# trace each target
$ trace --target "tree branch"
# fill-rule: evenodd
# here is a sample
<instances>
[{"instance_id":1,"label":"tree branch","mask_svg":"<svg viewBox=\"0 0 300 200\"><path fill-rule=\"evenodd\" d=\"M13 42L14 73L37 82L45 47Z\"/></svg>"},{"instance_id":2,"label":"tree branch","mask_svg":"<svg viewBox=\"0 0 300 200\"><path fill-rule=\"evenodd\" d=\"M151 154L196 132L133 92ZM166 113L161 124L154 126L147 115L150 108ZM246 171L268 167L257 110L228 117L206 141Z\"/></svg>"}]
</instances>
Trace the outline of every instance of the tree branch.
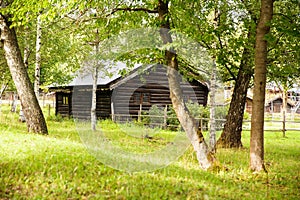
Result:
<instances>
[{"instance_id":1,"label":"tree branch","mask_svg":"<svg viewBox=\"0 0 300 200\"><path fill-rule=\"evenodd\" d=\"M148 13L158 13L158 9L156 8L152 10L151 9L143 8L134 8L127 7L123 8L116 8L112 10L112 12L107 16L112 15L117 12L120 11L126 11L133 12L140 11Z\"/></svg>"},{"instance_id":2,"label":"tree branch","mask_svg":"<svg viewBox=\"0 0 300 200\"><path fill-rule=\"evenodd\" d=\"M269 52L276 48L278 48L278 46L277 46L281 38L283 37L284 33L283 33L279 35L275 43L273 45L275 46L273 48L269 48L267 52Z\"/></svg>"},{"instance_id":3,"label":"tree branch","mask_svg":"<svg viewBox=\"0 0 300 200\"><path fill-rule=\"evenodd\" d=\"M295 15L289 16L282 13L274 13L273 16L280 16L285 18L289 20L290 23L294 23L294 22L293 18L297 17Z\"/></svg>"}]
</instances>

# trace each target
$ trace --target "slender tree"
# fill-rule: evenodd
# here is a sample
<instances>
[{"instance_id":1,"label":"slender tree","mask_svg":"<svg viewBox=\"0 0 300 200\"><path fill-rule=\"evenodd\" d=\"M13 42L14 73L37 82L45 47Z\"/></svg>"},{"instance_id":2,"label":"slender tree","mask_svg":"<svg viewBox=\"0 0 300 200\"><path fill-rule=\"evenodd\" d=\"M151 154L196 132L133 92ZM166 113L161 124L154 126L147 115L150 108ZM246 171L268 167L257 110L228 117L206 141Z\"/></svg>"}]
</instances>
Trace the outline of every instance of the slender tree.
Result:
<instances>
[{"instance_id":1,"label":"slender tree","mask_svg":"<svg viewBox=\"0 0 300 200\"><path fill-rule=\"evenodd\" d=\"M99 59L98 61L97 56L99 53L99 34L97 29L96 33L96 37L94 43L93 42L94 47L94 51L95 57L93 61L94 64L93 69L93 81L92 96L91 113L91 127L92 131L96 131L97 117L97 112L96 114L97 108L97 87L98 77L99 65L98 67Z\"/></svg>"},{"instance_id":2,"label":"slender tree","mask_svg":"<svg viewBox=\"0 0 300 200\"><path fill-rule=\"evenodd\" d=\"M188 110L184 102L183 97L182 88L181 90L178 74L178 63L177 56L174 49L165 51L165 60L168 66L167 73L169 84L170 92L170 96L174 110L175 110L177 117L191 142L192 145L196 153L200 166L204 169L208 169L212 164L213 159L209 157L210 154L207 143L205 141L204 137L191 114ZM160 29L160 34L164 44L168 44L172 43L172 38L170 32L169 9L169 1L159 0L158 7L158 11L161 30Z\"/></svg>"},{"instance_id":3,"label":"slender tree","mask_svg":"<svg viewBox=\"0 0 300 200\"><path fill-rule=\"evenodd\" d=\"M36 95L37 99L39 99L39 93L40 83L41 59L41 51L42 41L41 43L42 37L42 28L41 15L39 15L37 16L36 33L36 53L35 68L35 72L34 87L34 91Z\"/></svg>"},{"instance_id":4,"label":"slender tree","mask_svg":"<svg viewBox=\"0 0 300 200\"><path fill-rule=\"evenodd\" d=\"M270 30L270 24L272 19L273 13L273 0L261 0L260 15L259 21L258 25L256 29L255 56L254 83L253 102L253 112L251 120L251 126L250 149L250 166L251 170L256 171L266 170L264 164L264 117L265 95L266 80L267 64L267 57L268 53L267 48L268 47L266 37Z\"/></svg>"},{"instance_id":5,"label":"slender tree","mask_svg":"<svg viewBox=\"0 0 300 200\"><path fill-rule=\"evenodd\" d=\"M180 79L178 75L179 69L179 61L177 53L175 48L173 48L173 40L171 31L173 27L172 28L173 20L171 24L171 14L169 9L172 4L167 0L159 0L156 2L148 2L143 4L131 5L121 4L118 8L113 9L112 14L119 13L118 11L124 11L121 13L127 13L125 21L131 18L130 14L134 15L136 20L141 20L144 25L146 20L144 19L149 19L149 24L146 24L146 26L152 23L159 24L160 31L160 38L164 45L170 47L163 51L163 58L159 57L159 61L163 64L168 66L167 70L167 74L169 85L170 93L170 97L173 107L182 127L185 131L195 151L197 159L201 168L206 169L210 168L213 164L215 160L214 154L210 151L206 142L204 138L200 128L184 103L183 92L180 86ZM157 18L153 18L150 14L158 14ZM137 28L136 21L131 28ZM146 16L142 16L146 13L149 15L148 18ZM161 55L151 54L151 56L159 56ZM141 16L137 16L136 12L137 13L141 13ZM151 58L155 59L154 57Z\"/></svg>"}]
</instances>

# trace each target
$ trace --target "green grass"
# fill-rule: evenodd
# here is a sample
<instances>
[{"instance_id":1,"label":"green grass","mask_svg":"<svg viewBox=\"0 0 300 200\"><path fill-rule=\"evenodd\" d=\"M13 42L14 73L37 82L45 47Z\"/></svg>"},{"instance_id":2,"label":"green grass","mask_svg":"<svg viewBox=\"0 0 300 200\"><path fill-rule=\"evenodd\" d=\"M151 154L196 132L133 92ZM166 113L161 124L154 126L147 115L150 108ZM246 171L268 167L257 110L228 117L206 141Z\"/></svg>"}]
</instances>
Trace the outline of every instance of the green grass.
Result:
<instances>
[{"instance_id":1,"label":"green grass","mask_svg":"<svg viewBox=\"0 0 300 200\"><path fill-rule=\"evenodd\" d=\"M226 166L227 170L215 171L201 171L191 147L176 161L164 168L151 172L128 173L113 169L103 164L87 151L80 138L75 124L71 119L60 122L52 120L47 120L50 135L46 136L26 133L26 124L19 123L16 115L8 112L3 107L0 120L0 199L300 199L300 132L287 131L287 137L283 138L281 132L265 132L265 160L269 174L254 174L249 171L249 132L243 132L243 143L245 147L239 150L218 149L217 157L222 164ZM107 137L121 147L133 152L146 152L163 146L173 138L174 133L166 131L156 131L151 140L140 137L137 126L132 129L137 136L132 138L122 132L127 129L107 121L98 124L107 133L111 133Z\"/></svg>"}]
</instances>

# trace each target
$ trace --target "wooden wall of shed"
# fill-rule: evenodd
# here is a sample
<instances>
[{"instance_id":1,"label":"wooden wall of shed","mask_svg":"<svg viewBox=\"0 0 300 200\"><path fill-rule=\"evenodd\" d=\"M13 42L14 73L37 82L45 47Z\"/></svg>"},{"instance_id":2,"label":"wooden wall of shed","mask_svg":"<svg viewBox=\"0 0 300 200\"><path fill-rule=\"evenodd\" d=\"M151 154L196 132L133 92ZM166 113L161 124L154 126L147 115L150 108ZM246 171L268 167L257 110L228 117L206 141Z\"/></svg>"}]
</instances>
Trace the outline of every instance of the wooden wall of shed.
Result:
<instances>
[{"instance_id":1,"label":"wooden wall of shed","mask_svg":"<svg viewBox=\"0 0 300 200\"><path fill-rule=\"evenodd\" d=\"M92 86L77 86L72 89L72 93L68 95L70 95L70 99L72 99L72 103L70 107L69 115L66 114L66 105L64 105L62 101L57 101L56 112L61 115L66 117L71 116L72 116L77 119L90 119L91 115L92 90ZM98 88L97 93L97 104L96 108L97 118L106 118L110 117L111 111L111 101L110 103L111 95L111 91L102 88ZM65 95L66 94L60 93L61 95Z\"/></svg>"},{"instance_id":2,"label":"wooden wall of shed","mask_svg":"<svg viewBox=\"0 0 300 200\"><path fill-rule=\"evenodd\" d=\"M142 102L142 110L147 112L152 105L156 105L164 107L165 105L169 105L173 103L171 103L170 94L166 72L166 68L162 67L156 67L155 69L151 69L144 73L138 75L117 87L114 92L113 98L114 106L114 114L119 115L138 115L140 108L140 103L135 102L134 99L135 93L148 94L150 95L150 102ZM206 105L207 103L208 90L207 87L197 81L188 82L186 81L181 81L181 85L185 99L186 101L191 100L194 102L197 102L202 105Z\"/></svg>"}]
</instances>

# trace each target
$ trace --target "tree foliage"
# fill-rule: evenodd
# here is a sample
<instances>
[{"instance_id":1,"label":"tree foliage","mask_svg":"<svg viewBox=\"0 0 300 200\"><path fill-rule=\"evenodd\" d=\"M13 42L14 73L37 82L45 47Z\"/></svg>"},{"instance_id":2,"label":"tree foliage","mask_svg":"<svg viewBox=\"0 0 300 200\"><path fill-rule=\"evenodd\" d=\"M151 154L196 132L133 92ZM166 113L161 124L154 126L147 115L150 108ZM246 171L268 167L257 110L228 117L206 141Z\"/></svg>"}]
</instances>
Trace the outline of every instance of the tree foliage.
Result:
<instances>
[{"instance_id":1,"label":"tree foliage","mask_svg":"<svg viewBox=\"0 0 300 200\"><path fill-rule=\"evenodd\" d=\"M275 81L287 87L291 87L300 74L300 46L299 42L300 38L300 8L299 1L278 1L274 3L274 16L271 25L271 33L267 37L269 43L268 54L269 52L268 67L268 81Z\"/></svg>"}]
</instances>

